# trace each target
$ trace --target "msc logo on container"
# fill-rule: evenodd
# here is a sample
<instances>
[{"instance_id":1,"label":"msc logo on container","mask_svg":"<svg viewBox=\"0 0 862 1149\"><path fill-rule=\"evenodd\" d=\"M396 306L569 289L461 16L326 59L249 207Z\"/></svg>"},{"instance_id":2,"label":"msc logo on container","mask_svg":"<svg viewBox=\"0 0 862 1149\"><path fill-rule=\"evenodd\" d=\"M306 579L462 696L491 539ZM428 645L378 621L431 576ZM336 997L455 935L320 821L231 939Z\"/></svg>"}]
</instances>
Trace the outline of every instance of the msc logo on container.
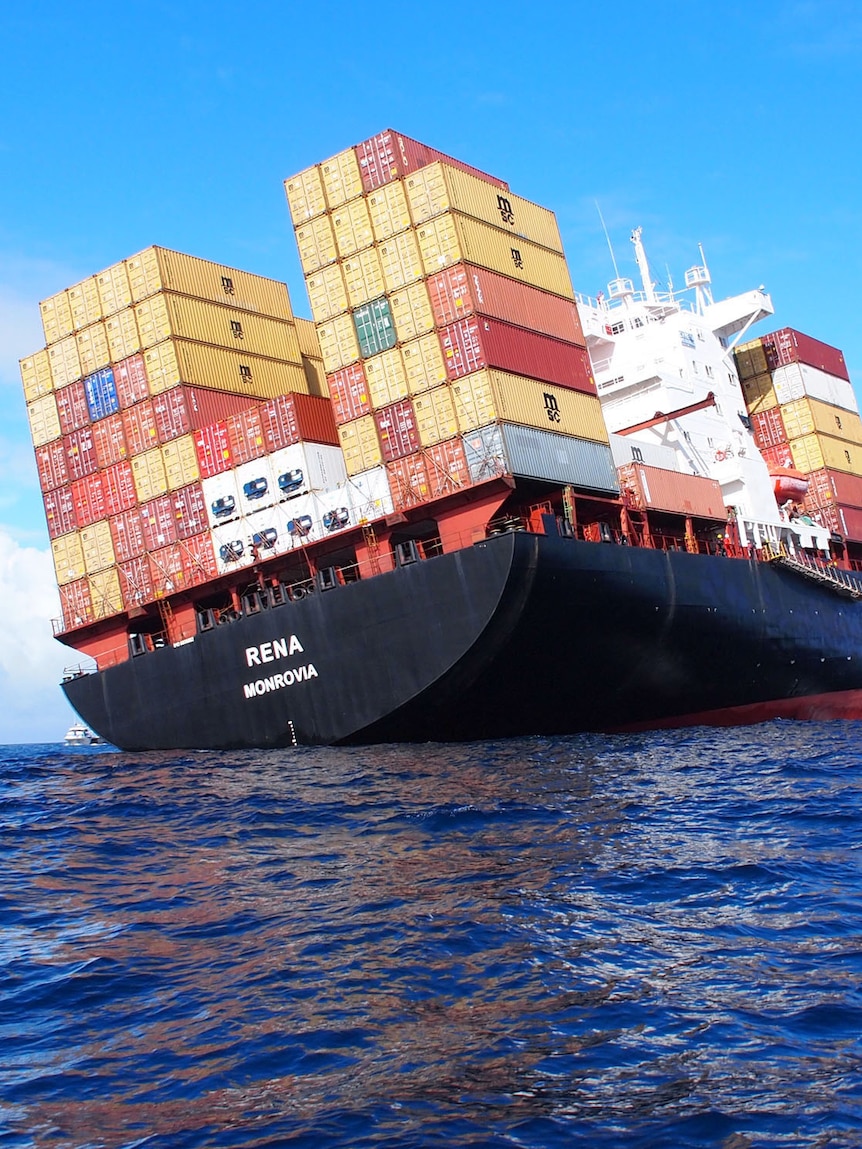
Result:
<instances>
[{"instance_id":1,"label":"msc logo on container","mask_svg":"<svg viewBox=\"0 0 862 1149\"><path fill-rule=\"evenodd\" d=\"M497 195L497 203L501 218L503 223L514 226L514 215L512 210L510 201L502 195Z\"/></svg>"},{"instance_id":2,"label":"msc logo on container","mask_svg":"<svg viewBox=\"0 0 862 1149\"><path fill-rule=\"evenodd\" d=\"M543 393L544 404L549 422L560 423L561 417L557 398L552 393Z\"/></svg>"}]
</instances>

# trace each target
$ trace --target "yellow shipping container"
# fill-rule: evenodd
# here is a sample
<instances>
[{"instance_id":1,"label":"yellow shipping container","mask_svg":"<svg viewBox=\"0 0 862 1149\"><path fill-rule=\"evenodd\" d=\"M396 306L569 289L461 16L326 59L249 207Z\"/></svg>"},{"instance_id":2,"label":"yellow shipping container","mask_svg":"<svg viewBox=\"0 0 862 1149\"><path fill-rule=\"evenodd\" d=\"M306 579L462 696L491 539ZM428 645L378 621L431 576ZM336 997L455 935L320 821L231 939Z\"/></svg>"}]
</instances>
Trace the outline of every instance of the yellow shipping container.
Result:
<instances>
[{"instance_id":1,"label":"yellow shipping container","mask_svg":"<svg viewBox=\"0 0 862 1149\"><path fill-rule=\"evenodd\" d=\"M330 216L328 214L319 217L296 228L295 233L299 256L303 271L306 276L315 273L337 259L337 249Z\"/></svg>"},{"instance_id":2,"label":"yellow shipping container","mask_svg":"<svg viewBox=\"0 0 862 1149\"><path fill-rule=\"evenodd\" d=\"M815 399L803 398L781 406L780 411L787 438L791 440L817 432L858 444L862 444L862 421L857 413Z\"/></svg>"},{"instance_id":3,"label":"yellow shipping container","mask_svg":"<svg viewBox=\"0 0 862 1149\"><path fill-rule=\"evenodd\" d=\"M81 330L76 336L81 370L82 375L88 375L100 368L110 363L110 352L104 322L99 321Z\"/></svg>"},{"instance_id":4,"label":"yellow shipping container","mask_svg":"<svg viewBox=\"0 0 862 1149\"><path fill-rule=\"evenodd\" d=\"M286 284L281 282L160 247L151 247L125 261L133 300L136 304L164 289L280 319L293 319Z\"/></svg>"},{"instance_id":5,"label":"yellow shipping container","mask_svg":"<svg viewBox=\"0 0 862 1149\"><path fill-rule=\"evenodd\" d=\"M120 613L124 610L118 572L115 566L94 574L89 581L93 614L95 618L104 618Z\"/></svg>"},{"instance_id":6,"label":"yellow shipping container","mask_svg":"<svg viewBox=\"0 0 862 1149\"><path fill-rule=\"evenodd\" d=\"M599 399L583 393L497 370L482 370L452 383L451 390L461 434L498 419L602 443L609 442Z\"/></svg>"},{"instance_id":7,"label":"yellow shipping container","mask_svg":"<svg viewBox=\"0 0 862 1149\"><path fill-rule=\"evenodd\" d=\"M51 542L52 554L58 585L62 586L83 577L86 573L80 532L76 531L59 537Z\"/></svg>"},{"instance_id":8,"label":"yellow shipping container","mask_svg":"<svg viewBox=\"0 0 862 1149\"><path fill-rule=\"evenodd\" d=\"M411 227L412 223L403 181L398 178L366 195L367 205L375 240L381 242Z\"/></svg>"},{"instance_id":9,"label":"yellow shipping container","mask_svg":"<svg viewBox=\"0 0 862 1149\"><path fill-rule=\"evenodd\" d=\"M344 456L347 475L354 475L381 464L382 456L374 415L367 415L338 426L339 439Z\"/></svg>"},{"instance_id":10,"label":"yellow shipping container","mask_svg":"<svg viewBox=\"0 0 862 1149\"><path fill-rule=\"evenodd\" d=\"M392 237L388 240L377 245L377 250L380 260L387 292L394 292L407 285L423 278L425 273L416 235L413 230L408 230Z\"/></svg>"},{"instance_id":11,"label":"yellow shipping container","mask_svg":"<svg viewBox=\"0 0 862 1149\"><path fill-rule=\"evenodd\" d=\"M401 351L408 383L408 391L412 396L435 387L447 381L447 374L438 336L435 330L411 342L402 345Z\"/></svg>"},{"instance_id":12,"label":"yellow shipping container","mask_svg":"<svg viewBox=\"0 0 862 1149\"><path fill-rule=\"evenodd\" d=\"M346 311L349 305L340 263L334 263L306 277L306 286L314 321L320 323Z\"/></svg>"},{"instance_id":13,"label":"yellow shipping container","mask_svg":"<svg viewBox=\"0 0 862 1149\"><path fill-rule=\"evenodd\" d=\"M74 330L78 331L94 323L103 318L102 307L95 276L91 276L67 290L71 311Z\"/></svg>"},{"instance_id":14,"label":"yellow shipping container","mask_svg":"<svg viewBox=\"0 0 862 1149\"><path fill-rule=\"evenodd\" d=\"M372 408L380 408L407 396L408 386L401 355L396 347L375 355L364 362L364 369Z\"/></svg>"},{"instance_id":15,"label":"yellow shipping container","mask_svg":"<svg viewBox=\"0 0 862 1149\"><path fill-rule=\"evenodd\" d=\"M498 228L455 212L447 212L428 221L417 229L417 237L426 275L431 275L459 261L466 261L568 299L575 299L565 257L519 236L510 235Z\"/></svg>"},{"instance_id":16,"label":"yellow shipping container","mask_svg":"<svg viewBox=\"0 0 862 1149\"><path fill-rule=\"evenodd\" d=\"M232 350L242 350L248 353L297 364L301 363L300 347L294 323L168 292L162 292L136 305L135 313L142 346L147 349L173 336Z\"/></svg>"},{"instance_id":17,"label":"yellow shipping container","mask_svg":"<svg viewBox=\"0 0 862 1149\"><path fill-rule=\"evenodd\" d=\"M137 352L142 346L136 320L134 307L128 307L105 319L105 329L111 361L117 362Z\"/></svg>"},{"instance_id":18,"label":"yellow shipping container","mask_svg":"<svg viewBox=\"0 0 862 1149\"><path fill-rule=\"evenodd\" d=\"M455 210L503 230L514 236L527 239L541 246L562 254L563 246L554 213L536 204L517 196L471 174L440 162L427 165L404 178L406 193L414 223L417 226L446 211Z\"/></svg>"},{"instance_id":19,"label":"yellow shipping container","mask_svg":"<svg viewBox=\"0 0 862 1149\"><path fill-rule=\"evenodd\" d=\"M825 467L857 475L862 475L862 447L858 444L824 434L814 433L789 442L795 468L805 473L809 473Z\"/></svg>"},{"instance_id":20,"label":"yellow shipping container","mask_svg":"<svg viewBox=\"0 0 862 1149\"><path fill-rule=\"evenodd\" d=\"M192 483L197 482L200 476L193 435L185 435L166 444L161 448L168 490L177 490Z\"/></svg>"},{"instance_id":21,"label":"yellow shipping container","mask_svg":"<svg viewBox=\"0 0 862 1149\"><path fill-rule=\"evenodd\" d=\"M120 261L99 274L95 277L103 314L106 318L130 306L132 302L132 294L125 261Z\"/></svg>"},{"instance_id":22,"label":"yellow shipping container","mask_svg":"<svg viewBox=\"0 0 862 1149\"><path fill-rule=\"evenodd\" d=\"M767 372L753 376L740 382L749 414L760 414L779 406L774 388L771 374Z\"/></svg>"},{"instance_id":23,"label":"yellow shipping container","mask_svg":"<svg viewBox=\"0 0 862 1149\"><path fill-rule=\"evenodd\" d=\"M741 381L748 379L754 376L766 374L769 370L766 354L760 339L756 339L740 346L735 349L734 354L736 361L738 374Z\"/></svg>"},{"instance_id":24,"label":"yellow shipping container","mask_svg":"<svg viewBox=\"0 0 862 1149\"><path fill-rule=\"evenodd\" d=\"M305 375L307 390L310 395L321 398L329 398L329 393L326 381L325 367L322 358L303 355L303 370Z\"/></svg>"},{"instance_id":25,"label":"yellow shipping container","mask_svg":"<svg viewBox=\"0 0 862 1149\"><path fill-rule=\"evenodd\" d=\"M355 308L384 294L384 279L376 249L371 247L342 261L341 265L350 307Z\"/></svg>"},{"instance_id":26,"label":"yellow shipping container","mask_svg":"<svg viewBox=\"0 0 862 1149\"><path fill-rule=\"evenodd\" d=\"M54 388L48 352L46 348L20 360L20 369L25 399L29 402L49 393Z\"/></svg>"},{"instance_id":27,"label":"yellow shipping container","mask_svg":"<svg viewBox=\"0 0 862 1149\"><path fill-rule=\"evenodd\" d=\"M54 388L60 388L74 381L82 376L77 340L75 336L71 335L48 347L48 352Z\"/></svg>"},{"instance_id":28,"label":"yellow shipping container","mask_svg":"<svg viewBox=\"0 0 862 1149\"><path fill-rule=\"evenodd\" d=\"M366 202L363 197L355 199L332 212L331 218L336 244L340 257L344 258L371 245L374 241L374 235Z\"/></svg>"},{"instance_id":29,"label":"yellow shipping container","mask_svg":"<svg viewBox=\"0 0 862 1149\"><path fill-rule=\"evenodd\" d=\"M109 567L115 563L115 558L109 521L101 520L79 531L80 535L86 573L92 575Z\"/></svg>"},{"instance_id":30,"label":"yellow shipping container","mask_svg":"<svg viewBox=\"0 0 862 1149\"><path fill-rule=\"evenodd\" d=\"M65 290L40 302L41 319L47 345L53 344L71 334L74 329L72 319L71 309L67 293Z\"/></svg>"},{"instance_id":31,"label":"yellow shipping container","mask_svg":"<svg viewBox=\"0 0 862 1149\"><path fill-rule=\"evenodd\" d=\"M360 357L355 326L351 314L343 314L325 323L317 325L317 332L326 373L330 373L357 361Z\"/></svg>"},{"instance_id":32,"label":"yellow shipping container","mask_svg":"<svg viewBox=\"0 0 862 1149\"><path fill-rule=\"evenodd\" d=\"M312 218L325 212L327 207L319 165L314 166L283 182L293 225L296 227Z\"/></svg>"},{"instance_id":33,"label":"yellow shipping container","mask_svg":"<svg viewBox=\"0 0 862 1149\"><path fill-rule=\"evenodd\" d=\"M156 447L146 452L131 457L131 464L135 488L139 502L145 502L166 493L168 488L161 448Z\"/></svg>"},{"instance_id":34,"label":"yellow shipping container","mask_svg":"<svg viewBox=\"0 0 862 1149\"><path fill-rule=\"evenodd\" d=\"M363 188L360 170L356 155L352 147L326 161L320 165L321 178L329 209L334 209L362 194Z\"/></svg>"},{"instance_id":35,"label":"yellow shipping container","mask_svg":"<svg viewBox=\"0 0 862 1149\"><path fill-rule=\"evenodd\" d=\"M422 447L429 447L453 437L458 434L459 428L451 390L447 384L428 391L414 398L413 403L417 430Z\"/></svg>"},{"instance_id":36,"label":"yellow shipping container","mask_svg":"<svg viewBox=\"0 0 862 1149\"><path fill-rule=\"evenodd\" d=\"M60 437L61 431L56 401L54 393L48 393L27 404L27 410L31 431L31 438L35 447L41 446Z\"/></svg>"},{"instance_id":37,"label":"yellow shipping container","mask_svg":"<svg viewBox=\"0 0 862 1149\"><path fill-rule=\"evenodd\" d=\"M391 294L389 298L390 310L399 342L405 342L433 330L435 325L434 318L425 282L421 280Z\"/></svg>"},{"instance_id":38,"label":"yellow shipping container","mask_svg":"<svg viewBox=\"0 0 862 1149\"><path fill-rule=\"evenodd\" d=\"M173 338L143 352L150 393L156 395L178 384L182 383L264 399L273 398L288 392L306 393L307 387L302 366L199 343Z\"/></svg>"},{"instance_id":39,"label":"yellow shipping container","mask_svg":"<svg viewBox=\"0 0 862 1149\"><path fill-rule=\"evenodd\" d=\"M297 316L295 322L297 336L300 350L303 356L322 359L319 341L315 324L311 321Z\"/></svg>"}]
</instances>

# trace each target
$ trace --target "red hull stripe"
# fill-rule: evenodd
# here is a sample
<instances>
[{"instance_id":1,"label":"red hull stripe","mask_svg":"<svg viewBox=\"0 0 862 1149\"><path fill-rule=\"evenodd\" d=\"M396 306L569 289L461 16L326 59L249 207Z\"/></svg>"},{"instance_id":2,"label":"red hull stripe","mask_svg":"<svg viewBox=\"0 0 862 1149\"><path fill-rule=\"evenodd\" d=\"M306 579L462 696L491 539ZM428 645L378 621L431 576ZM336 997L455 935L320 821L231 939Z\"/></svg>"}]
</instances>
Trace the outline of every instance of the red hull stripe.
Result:
<instances>
[{"instance_id":1,"label":"red hull stripe","mask_svg":"<svg viewBox=\"0 0 862 1149\"><path fill-rule=\"evenodd\" d=\"M613 727L613 732L632 732L646 730L676 728L699 725L714 726L730 726L755 724L779 718L784 719L809 721L848 720L862 720L862 690L846 691L774 700L668 718L617 726Z\"/></svg>"}]
</instances>

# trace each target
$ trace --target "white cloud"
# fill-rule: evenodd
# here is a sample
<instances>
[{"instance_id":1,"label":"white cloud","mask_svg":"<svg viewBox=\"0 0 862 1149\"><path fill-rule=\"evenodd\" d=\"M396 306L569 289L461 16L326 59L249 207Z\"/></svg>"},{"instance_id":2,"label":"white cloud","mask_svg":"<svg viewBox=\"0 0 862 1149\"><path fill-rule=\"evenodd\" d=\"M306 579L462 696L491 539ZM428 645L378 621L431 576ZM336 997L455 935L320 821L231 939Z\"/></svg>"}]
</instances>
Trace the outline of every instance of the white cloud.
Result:
<instances>
[{"instance_id":1,"label":"white cloud","mask_svg":"<svg viewBox=\"0 0 862 1149\"><path fill-rule=\"evenodd\" d=\"M51 619L60 616L59 598L50 553L19 545L4 527L0 526L0 697L4 698L0 712L0 745L27 742L55 742L61 740L74 716L59 686L64 667L80 662L80 655L54 640Z\"/></svg>"}]
</instances>

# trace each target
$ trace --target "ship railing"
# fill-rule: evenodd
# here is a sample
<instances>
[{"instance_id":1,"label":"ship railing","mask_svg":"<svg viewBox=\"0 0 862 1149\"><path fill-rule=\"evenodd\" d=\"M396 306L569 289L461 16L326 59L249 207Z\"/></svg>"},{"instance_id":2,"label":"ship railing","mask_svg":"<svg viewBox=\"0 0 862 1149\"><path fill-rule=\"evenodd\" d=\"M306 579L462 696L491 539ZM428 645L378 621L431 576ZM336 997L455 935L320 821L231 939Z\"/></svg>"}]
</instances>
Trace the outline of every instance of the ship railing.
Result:
<instances>
[{"instance_id":1,"label":"ship railing","mask_svg":"<svg viewBox=\"0 0 862 1149\"><path fill-rule=\"evenodd\" d=\"M62 681L67 682L94 673L97 668L95 664L76 664L64 668L62 674Z\"/></svg>"}]
</instances>

